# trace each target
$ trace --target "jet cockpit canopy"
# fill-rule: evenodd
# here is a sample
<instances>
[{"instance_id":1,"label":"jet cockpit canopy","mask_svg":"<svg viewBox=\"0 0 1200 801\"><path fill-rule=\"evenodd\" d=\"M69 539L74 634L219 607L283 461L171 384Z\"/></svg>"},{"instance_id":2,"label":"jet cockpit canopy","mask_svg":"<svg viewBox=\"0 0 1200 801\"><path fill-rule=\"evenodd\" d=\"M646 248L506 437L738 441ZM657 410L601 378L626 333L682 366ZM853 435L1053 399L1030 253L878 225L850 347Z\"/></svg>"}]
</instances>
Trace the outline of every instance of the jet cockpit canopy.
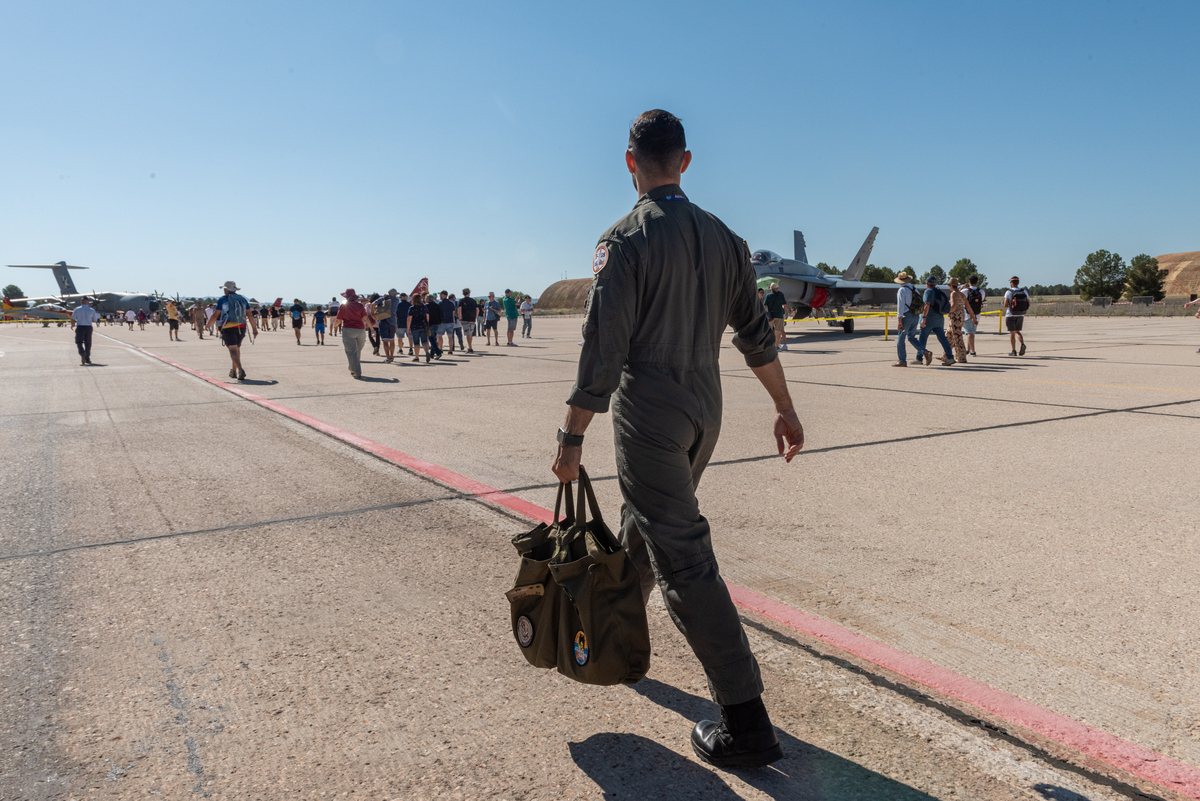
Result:
<instances>
[{"instance_id":1,"label":"jet cockpit canopy","mask_svg":"<svg viewBox=\"0 0 1200 801\"><path fill-rule=\"evenodd\" d=\"M751 258L753 266L760 267L782 262L783 258L778 254L769 250L759 250L753 252Z\"/></svg>"}]
</instances>

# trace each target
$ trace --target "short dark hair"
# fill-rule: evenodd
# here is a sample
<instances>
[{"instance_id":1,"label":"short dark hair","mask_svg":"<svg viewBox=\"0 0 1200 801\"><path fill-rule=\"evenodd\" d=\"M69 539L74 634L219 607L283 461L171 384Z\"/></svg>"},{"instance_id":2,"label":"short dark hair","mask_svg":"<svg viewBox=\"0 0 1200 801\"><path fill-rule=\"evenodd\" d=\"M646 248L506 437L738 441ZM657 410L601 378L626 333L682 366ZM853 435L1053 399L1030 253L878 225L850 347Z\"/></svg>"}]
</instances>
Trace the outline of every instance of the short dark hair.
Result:
<instances>
[{"instance_id":1,"label":"short dark hair","mask_svg":"<svg viewBox=\"0 0 1200 801\"><path fill-rule=\"evenodd\" d=\"M664 172L672 172L677 170L687 148L684 129L680 120L669 112L659 109L652 109L641 114L630 126L628 148L635 160L641 167Z\"/></svg>"},{"instance_id":2,"label":"short dark hair","mask_svg":"<svg viewBox=\"0 0 1200 801\"><path fill-rule=\"evenodd\" d=\"M974 285L978 283L978 275L971 275L968 280L970 285Z\"/></svg>"}]
</instances>

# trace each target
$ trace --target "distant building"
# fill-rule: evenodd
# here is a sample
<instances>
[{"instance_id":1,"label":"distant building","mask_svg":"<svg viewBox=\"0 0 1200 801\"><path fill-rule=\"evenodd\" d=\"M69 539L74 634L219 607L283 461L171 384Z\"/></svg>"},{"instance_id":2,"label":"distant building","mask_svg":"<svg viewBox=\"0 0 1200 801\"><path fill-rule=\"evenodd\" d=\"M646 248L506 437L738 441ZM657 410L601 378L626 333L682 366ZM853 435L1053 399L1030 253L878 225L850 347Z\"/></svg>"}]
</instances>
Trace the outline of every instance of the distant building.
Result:
<instances>
[{"instance_id":1,"label":"distant building","mask_svg":"<svg viewBox=\"0 0 1200 801\"><path fill-rule=\"evenodd\" d=\"M1156 257L1160 268L1168 271L1165 281L1164 290L1167 296L1185 296L1194 300L1200 293L1200 251L1192 252L1169 254Z\"/></svg>"},{"instance_id":2,"label":"distant building","mask_svg":"<svg viewBox=\"0 0 1200 801\"><path fill-rule=\"evenodd\" d=\"M540 312L550 311L555 312L578 312L584 309L592 284L592 278L583 278L558 281L542 292L534 307Z\"/></svg>"}]
</instances>

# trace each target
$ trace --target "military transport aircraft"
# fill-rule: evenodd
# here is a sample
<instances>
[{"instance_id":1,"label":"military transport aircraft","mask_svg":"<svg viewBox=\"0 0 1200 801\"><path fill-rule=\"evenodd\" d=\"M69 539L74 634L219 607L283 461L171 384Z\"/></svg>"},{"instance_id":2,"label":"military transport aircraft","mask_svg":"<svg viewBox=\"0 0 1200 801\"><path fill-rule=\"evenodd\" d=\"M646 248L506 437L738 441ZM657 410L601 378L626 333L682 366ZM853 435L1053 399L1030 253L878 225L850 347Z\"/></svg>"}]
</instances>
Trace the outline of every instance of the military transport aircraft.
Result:
<instances>
[{"instance_id":1,"label":"military transport aircraft","mask_svg":"<svg viewBox=\"0 0 1200 801\"><path fill-rule=\"evenodd\" d=\"M48 269L52 271L61 291L61 295L14 299L34 303L52 301L70 308L76 306L81 298L86 297L91 299L93 307L100 313L123 312L128 310L145 311L150 315L159 309L159 293L150 294L126 292L105 292L79 293L68 271L74 269L89 269L85 267L68 265L64 261L51 265L7 265L14 268Z\"/></svg>"},{"instance_id":2,"label":"military transport aircraft","mask_svg":"<svg viewBox=\"0 0 1200 801\"><path fill-rule=\"evenodd\" d=\"M752 253L751 260L760 284L776 281L798 318L815 317L841 317L844 307L865 304L869 305L894 302L897 284L864 282L859 280L867 264L879 228L874 226L847 270L841 275L827 275L816 267L807 263L805 240L801 231L794 231L795 259L787 259L770 250L757 250ZM841 323L846 333L853 333L854 321L848 318Z\"/></svg>"}]
</instances>

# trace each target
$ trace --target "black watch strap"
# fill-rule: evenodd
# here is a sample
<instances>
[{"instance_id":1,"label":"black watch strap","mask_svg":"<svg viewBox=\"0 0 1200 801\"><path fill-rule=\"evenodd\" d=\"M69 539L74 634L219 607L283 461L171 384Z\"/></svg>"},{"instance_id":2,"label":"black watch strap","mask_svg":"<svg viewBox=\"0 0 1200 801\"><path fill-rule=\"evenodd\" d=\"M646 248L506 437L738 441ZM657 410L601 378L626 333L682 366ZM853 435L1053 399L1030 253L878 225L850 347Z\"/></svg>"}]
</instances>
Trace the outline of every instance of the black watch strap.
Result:
<instances>
[{"instance_id":1,"label":"black watch strap","mask_svg":"<svg viewBox=\"0 0 1200 801\"><path fill-rule=\"evenodd\" d=\"M558 443L568 447L577 447L582 445L584 440L584 435L580 434L569 434L561 426L558 430L557 439Z\"/></svg>"}]
</instances>

